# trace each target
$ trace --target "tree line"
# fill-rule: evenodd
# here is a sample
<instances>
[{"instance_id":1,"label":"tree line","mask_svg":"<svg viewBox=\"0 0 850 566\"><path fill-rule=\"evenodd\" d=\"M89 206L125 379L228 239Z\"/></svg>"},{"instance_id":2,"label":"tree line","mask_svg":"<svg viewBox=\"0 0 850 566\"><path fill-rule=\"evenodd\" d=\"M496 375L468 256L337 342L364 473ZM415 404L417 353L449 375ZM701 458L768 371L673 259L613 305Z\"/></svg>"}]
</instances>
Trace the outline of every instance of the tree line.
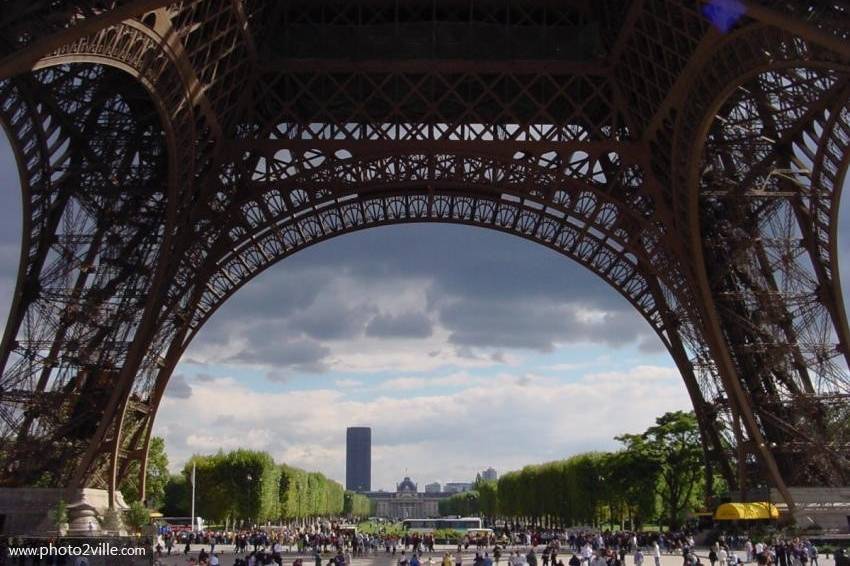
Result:
<instances>
[{"instance_id":1,"label":"tree line","mask_svg":"<svg viewBox=\"0 0 850 566\"><path fill-rule=\"evenodd\" d=\"M704 460L698 424L693 413L677 411L665 414L642 434L620 436L616 438L623 445L619 451L583 453L563 460L528 466L505 474L496 481L477 481L472 491L457 494L440 503L440 513L446 515L475 515L492 518L503 518L547 526L557 526L615 524L637 528L649 522L656 522L675 528L681 525L690 511L702 506L707 493L713 493L714 485L706 485ZM712 483L721 481L712 477Z\"/></svg>"},{"instance_id":2,"label":"tree line","mask_svg":"<svg viewBox=\"0 0 850 566\"><path fill-rule=\"evenodd\" d=\"M439 503L442 515L474 515L556 526L591 524L614 524L640 526L651 521L677 528L690 511L700 507L708 495L723 489L722 479L706 477L698 424L694 414L680 411L665 414L643 433L616 437L622 446L618 451L579 454L563 460L528 466L505 474L497 481L478 481L472 491L455 495ZM190 511L190 473L194 461L197 478L197 513L211 521L236 520L260 521L328 516L366 517L372 514L369 499L362 495L346 492L341 485L320 474L276 463L268 453L242 450L208 456L196 456L186 464L182 473L169 476L163 440L155 437L151 444L147 474L147 506L170 516L187 516ZM136 474L131 474L121 488L128 503L137 499Z\"/></svg>"},{"instance_id":3,"label":"tree line","mask_svg":"<svg viewBox=\"0 0 850 566\"><path fill-rule=\"evenodd\" d=\"M163 498L163 513L168 516L186 516L190 513L192 468L195 467L196 514L214 523L243 521L247 523L298 519L312 517L335 517L339 516L364 517L369 515L370 503L366 496L346 491L342 485L317 472L310 472L284 464L277 464L268 453L241 449L225 453L193 456L186 464L181 474L172 475L165 487Z\"/></svg>"}]
</instances>

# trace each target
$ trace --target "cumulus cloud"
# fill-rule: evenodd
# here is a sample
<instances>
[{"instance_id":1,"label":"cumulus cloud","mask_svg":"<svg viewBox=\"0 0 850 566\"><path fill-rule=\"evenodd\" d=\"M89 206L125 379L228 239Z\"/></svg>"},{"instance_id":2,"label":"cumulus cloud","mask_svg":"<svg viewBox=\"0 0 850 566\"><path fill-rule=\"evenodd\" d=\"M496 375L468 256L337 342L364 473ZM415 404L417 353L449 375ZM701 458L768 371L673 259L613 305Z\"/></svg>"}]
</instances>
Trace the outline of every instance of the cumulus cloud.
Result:
<instances>
[{"instance_id":1,"label":"cumulus cloud","mask_svg":"<svg viewBox=\"0 0 850 566\"><path fill-rule=\"evenodd\" d=\"M286 260L247 285L219 310L189 349L186 357L196 362L264 366L277 381L293 373L403 371L427 370L447 366L460 368L508 365L524 352L550 352L565 344L588 343L617 347L629 344L646 344L650 353L658 342L647 323L626 302L593 275L550 250L498 233L455 226L425 226L382 228L346 236L313 247Z\"/></svg>"},{"instance_id":2,"label":"cumulus cloud","mask_svg":"<svg viewBox=\"0 0 850 566\"><path fill-rule=\"evenodd\" d=\"M543 351L552 351L557 344L588 342L613 346L620 346L633 342L648 331L647 325L632 311L598 311L596 316L588 316L585 307L574 303L545 300L484 301L469 297L437 303L440 322L451 332L450 341L456 345L480 347L522 348Z\"/></svg>"},{"instance_id":3,"label":"cumulus cloud","mask_svg":"<svg viewBox=\"0 0 850 566\"><path fill-rule=\"evenodd\" d=\"M366 328L366 335L373 337L400 338L425 338L431 336L433 332L432 324L429 318L423 313L403 313L395 316L383 314L378 315L371 319Z\"/></svg>"},{"instance_id":4,"label":"cumulus cloud","mask_svg":"<svg viewBox=\"0 0 850 566\"><path fill-rule=\"evenodd\" d=\"M687 408L689 401L683 384L673 368L660 366L639 366L623 372L592 372L571 383L534 375L505 373L486 379L464 379L462 374L439 376L447 382L467 383L455 392L403 396L373 395L364 400L337 389L257 393L236 380L224 378L192 384L193 394L187 399L165 398L158 416L155 433L164 435L176 469L194 452L243 447L270 451L277 460L321 471L340 481L344 479L345 428L356 422L373 428L373 486L390 489L406 468L417 481L465 481L490 464L503 472L529 463L563 457L580 450L614 448L614 435L642 430L651 425L655 417L665 411ZM387 382L387 386L397 387L402 384Z\"/></svg>"},{"instance_id":5,"label":"cumulus cloud","mask_svg":"<svg viewBox=\"0 0 850 566\"><path fill-rule=\"evenodd\" d=\"M327 297L322 296L310 304L309 308L303 309L285 322L293 330L299 331L316 340L332 340L349 339L361 335L370 316L375 313L377 307L368 303L360 303L352 301L346 302L341 295Z\"/></svg>"},{"instance_id":6,"label":"cumulus cloud","mask_svg":"<svg viewBox=\"0 0 850 566\"><path fill-rule=\"evenodd\" d=\"M170 379L165 392L165 397L176 399L188 399L192 393L192 388L183 374L175 374Z\"/></svg>"},{"instance_id":7,"label":"cumulus cloud","mask_svg":"<svg viewBox=\"0 0 850 566\"><path fill-rule=\"evenodd\" d=\"M265 337L261 332L251 333L252 338L243 350L227 361L242 362L249 364L261 363L270 365L275 368L296 372L313 373L321 373L328 370L323 360L330 354L330 349L319 342L309 338L296 338L290 339L271 336Z\"/></svg>"},{"instance_id":8,"label":"cumulus cloud","mask_svg":"<svg viewBox=\"0 0 850 566\"><path fill-rule=\"evenodd\" d=\"M434 377L407 377L391 378L380 383L376 388L377 390L398 391L423 389L430 387L438 387L442 388L477 385L482 385L493 381L483 377L473 377L468 373L460 372L444 376Z\"/></svg>"}]
</instances>

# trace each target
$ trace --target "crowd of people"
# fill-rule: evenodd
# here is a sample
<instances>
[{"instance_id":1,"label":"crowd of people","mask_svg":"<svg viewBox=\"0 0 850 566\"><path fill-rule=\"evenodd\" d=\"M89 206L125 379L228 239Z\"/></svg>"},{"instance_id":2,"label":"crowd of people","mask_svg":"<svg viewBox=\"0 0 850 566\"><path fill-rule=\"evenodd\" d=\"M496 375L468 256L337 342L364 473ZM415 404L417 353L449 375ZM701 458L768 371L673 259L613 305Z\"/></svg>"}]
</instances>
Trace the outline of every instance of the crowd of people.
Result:
<instances>
[{"instance_id":1,"label":"crowd of people","mask_svg":"<svg viewBox=\"0 0 850 566\"><path fill-rule=\"evenodd\" d=\"M182 551L189 565L217 566L221 562L216 547L227 544L235 556L234 566L263 566L275 564L282 566L287 552L296 554L290 563L294 566L350 566L354 558L384 552L395 566L660 566L663 555L681 555L682 566L818 566L818 549L811 541L798 538L754 541L746 537L721 537L714 545L697 552L694 537L686 531L659 533L597 531L585 530L500 529L493 531L466 535L457 542L453 552L445 551L439 556L435 556L436 542L433 534L408 533L403 535L359 532L345 525L325 523L304 527L288 527L245 531L193 533L187 532L165 533L157 540L156 551L158 559ZM196 557L190 553L192 544L201 544L205 547Z\"/></svg>"},{"instance_id":2,"label":"crowd of people","mask_svg":"<svg viewBox=\"0 0 850 566\"><path fill-rule=\"evenodd\" d=\"M766 544L761 541L754 542L747 537L740 545L729 545L723 538L712 546L708 554L708 560L712 566L734 566L754 562L761 566L775 565L780 566L819 566L818 561L819 553L816 545L810 540L795 537L790 540L779 538L771 544ZM735 551L735 546L739 546L744 556L741 556Z\"/></svg>"}]
</instances>

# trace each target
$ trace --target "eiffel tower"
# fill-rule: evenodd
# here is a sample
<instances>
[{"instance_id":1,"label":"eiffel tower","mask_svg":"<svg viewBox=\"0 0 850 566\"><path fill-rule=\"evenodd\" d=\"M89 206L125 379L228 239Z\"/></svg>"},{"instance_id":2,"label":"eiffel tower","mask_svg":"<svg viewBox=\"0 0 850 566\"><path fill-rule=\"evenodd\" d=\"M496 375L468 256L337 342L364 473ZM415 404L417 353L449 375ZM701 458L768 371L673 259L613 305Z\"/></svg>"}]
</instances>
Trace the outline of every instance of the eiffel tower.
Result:
<instances>
[{"instance_id":1,"label":"eiffel tower","mask_svg":"<svg viewBox=\"0 0 850 566\"><path fill-rule=\"evenodd\" d=\"M98 487L112 492L130 473L144 475L152 424L169 377L195 335L226 300L265 269L312 244L372 226L419 222L459 223L507 232L550 248L591 270L626 298L654 329L681 373L699 421L707 463L735 489L774 488L793 510L793 488L845 486L850 482L850 334L840 286L836 236L839 199L850 159L850 3L778 0L0 0L0 118L15 150L22 185L24 230L17 286L0 348L0 486Z\"/></svg>"}]
</instances>

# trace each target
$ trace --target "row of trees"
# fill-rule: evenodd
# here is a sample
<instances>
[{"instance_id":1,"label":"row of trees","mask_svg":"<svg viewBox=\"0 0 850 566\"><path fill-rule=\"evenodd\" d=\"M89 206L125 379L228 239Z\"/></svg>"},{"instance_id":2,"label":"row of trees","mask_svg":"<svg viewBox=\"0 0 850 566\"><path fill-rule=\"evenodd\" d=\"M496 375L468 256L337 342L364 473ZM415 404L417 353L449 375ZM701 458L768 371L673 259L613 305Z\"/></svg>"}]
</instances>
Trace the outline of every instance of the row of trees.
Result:
<instances>
[{"instance_id":1,"label":"row of trees","mask_svg":"<svg viewBox=\"0 0 850 566\"><path fill-rule=\"evenodd\" d=\"M283 464L280 468L279 493L279 516L286 518L299 518L341 515L344 508L344 497L345 491L339 483L330 480L320 473L316 472L309 472Z\"/></svg>"},{"instance_id":2,"label":"row of trees","mask_svg":"<svg viewBox=\"0 0 850 566\"><path fill-rule=\"evenodd\" d=\"M445 516L450 515L468 516L477 515L488 517L496 517L500 515L500 509L504 506L499 504L497 481L479 480L475 482L472 490L455 494L448 498L440 501L438 505L440 514Z\"/></svg>"},{"instance_id":3,"label":"row of trees","mask_svg":"<svg viewBox=\"0 0 850 566\"><path fill-rule=\"evenodd\" d=\"M365 518L373 514L372 509L371 501L365 496L354 492L346 491L344 496L343 515L347 517Z\"/></svg>"},{"instance_id":4,"label":"row of trees","mask_svg":"<svg viewBox=\"0 0 850 566\"><path fill-rule=\"evenodd\" d=\"M179 517L190 513L191 479L193 464L195 468L196 513L212 522L235 521L259 522L305 518L341 516L364 517L369 514L369 501L365 496L345 491L342 485L317 472L310 472L284 464L276 464L268 453L248 450L237 450L226 453L220 452L214 455L194 456L187 462L182 474L172 476L165 488L163 513Z\"/></svg>"},{"instance_id":5,"label":"row of trees","mask_svg":"<svg viewBox=\"0 0 850 566\"><path fill-rule=\"evenodd\" d=\"M555 525L614 523L637 525L654 520L672 527L680 525L689 511L699 506L707 493L714 493L715 485L707 485L698 425L694 413L674 412L659 417L643 434L617 436L622 445L620 451L579 454L565 460L530 466L504 475L496 482L478 481L472 491L456 495L440 503L440 512L445 515L469 515L522 519L532 522ZM342 515L364 517L371 514L369 500L362 495L345 492L342 486L318 473L278 464L267 453L242 450L208 456L196 456L187 463L182 474L168 477L168 463L162 439L154 438L151 445L147 483L147 505L152 508L162 508L166 515L189 515L191 487L189 477L194 462L197 476L197 513L211 520L270 520ZM131 474L121 488L128 502L138 499L135 474Z\"/></svg>"},{"instance_id":6,"label":"row of trees","mask_svg":"<svg viewBox=\"0 0 850 566\"><path fill-rule=\"evenodd\" d=\"M440 510L442 514L475 515L519 519L532 523L561 526L585 524L616 523L638 527L650 521L656 521L674 528L682 524L688 512L702 504L707 490L711 493L713 486L706 485L698 424L694 414L679 411L665 414L657 419L655 424L642 434L616 437L624 445L620 451L579 454L564 460L529 466L505 474L496 482L477 482L472 491L455 495L441 503Z\"/></svg>"}]
</instances>

